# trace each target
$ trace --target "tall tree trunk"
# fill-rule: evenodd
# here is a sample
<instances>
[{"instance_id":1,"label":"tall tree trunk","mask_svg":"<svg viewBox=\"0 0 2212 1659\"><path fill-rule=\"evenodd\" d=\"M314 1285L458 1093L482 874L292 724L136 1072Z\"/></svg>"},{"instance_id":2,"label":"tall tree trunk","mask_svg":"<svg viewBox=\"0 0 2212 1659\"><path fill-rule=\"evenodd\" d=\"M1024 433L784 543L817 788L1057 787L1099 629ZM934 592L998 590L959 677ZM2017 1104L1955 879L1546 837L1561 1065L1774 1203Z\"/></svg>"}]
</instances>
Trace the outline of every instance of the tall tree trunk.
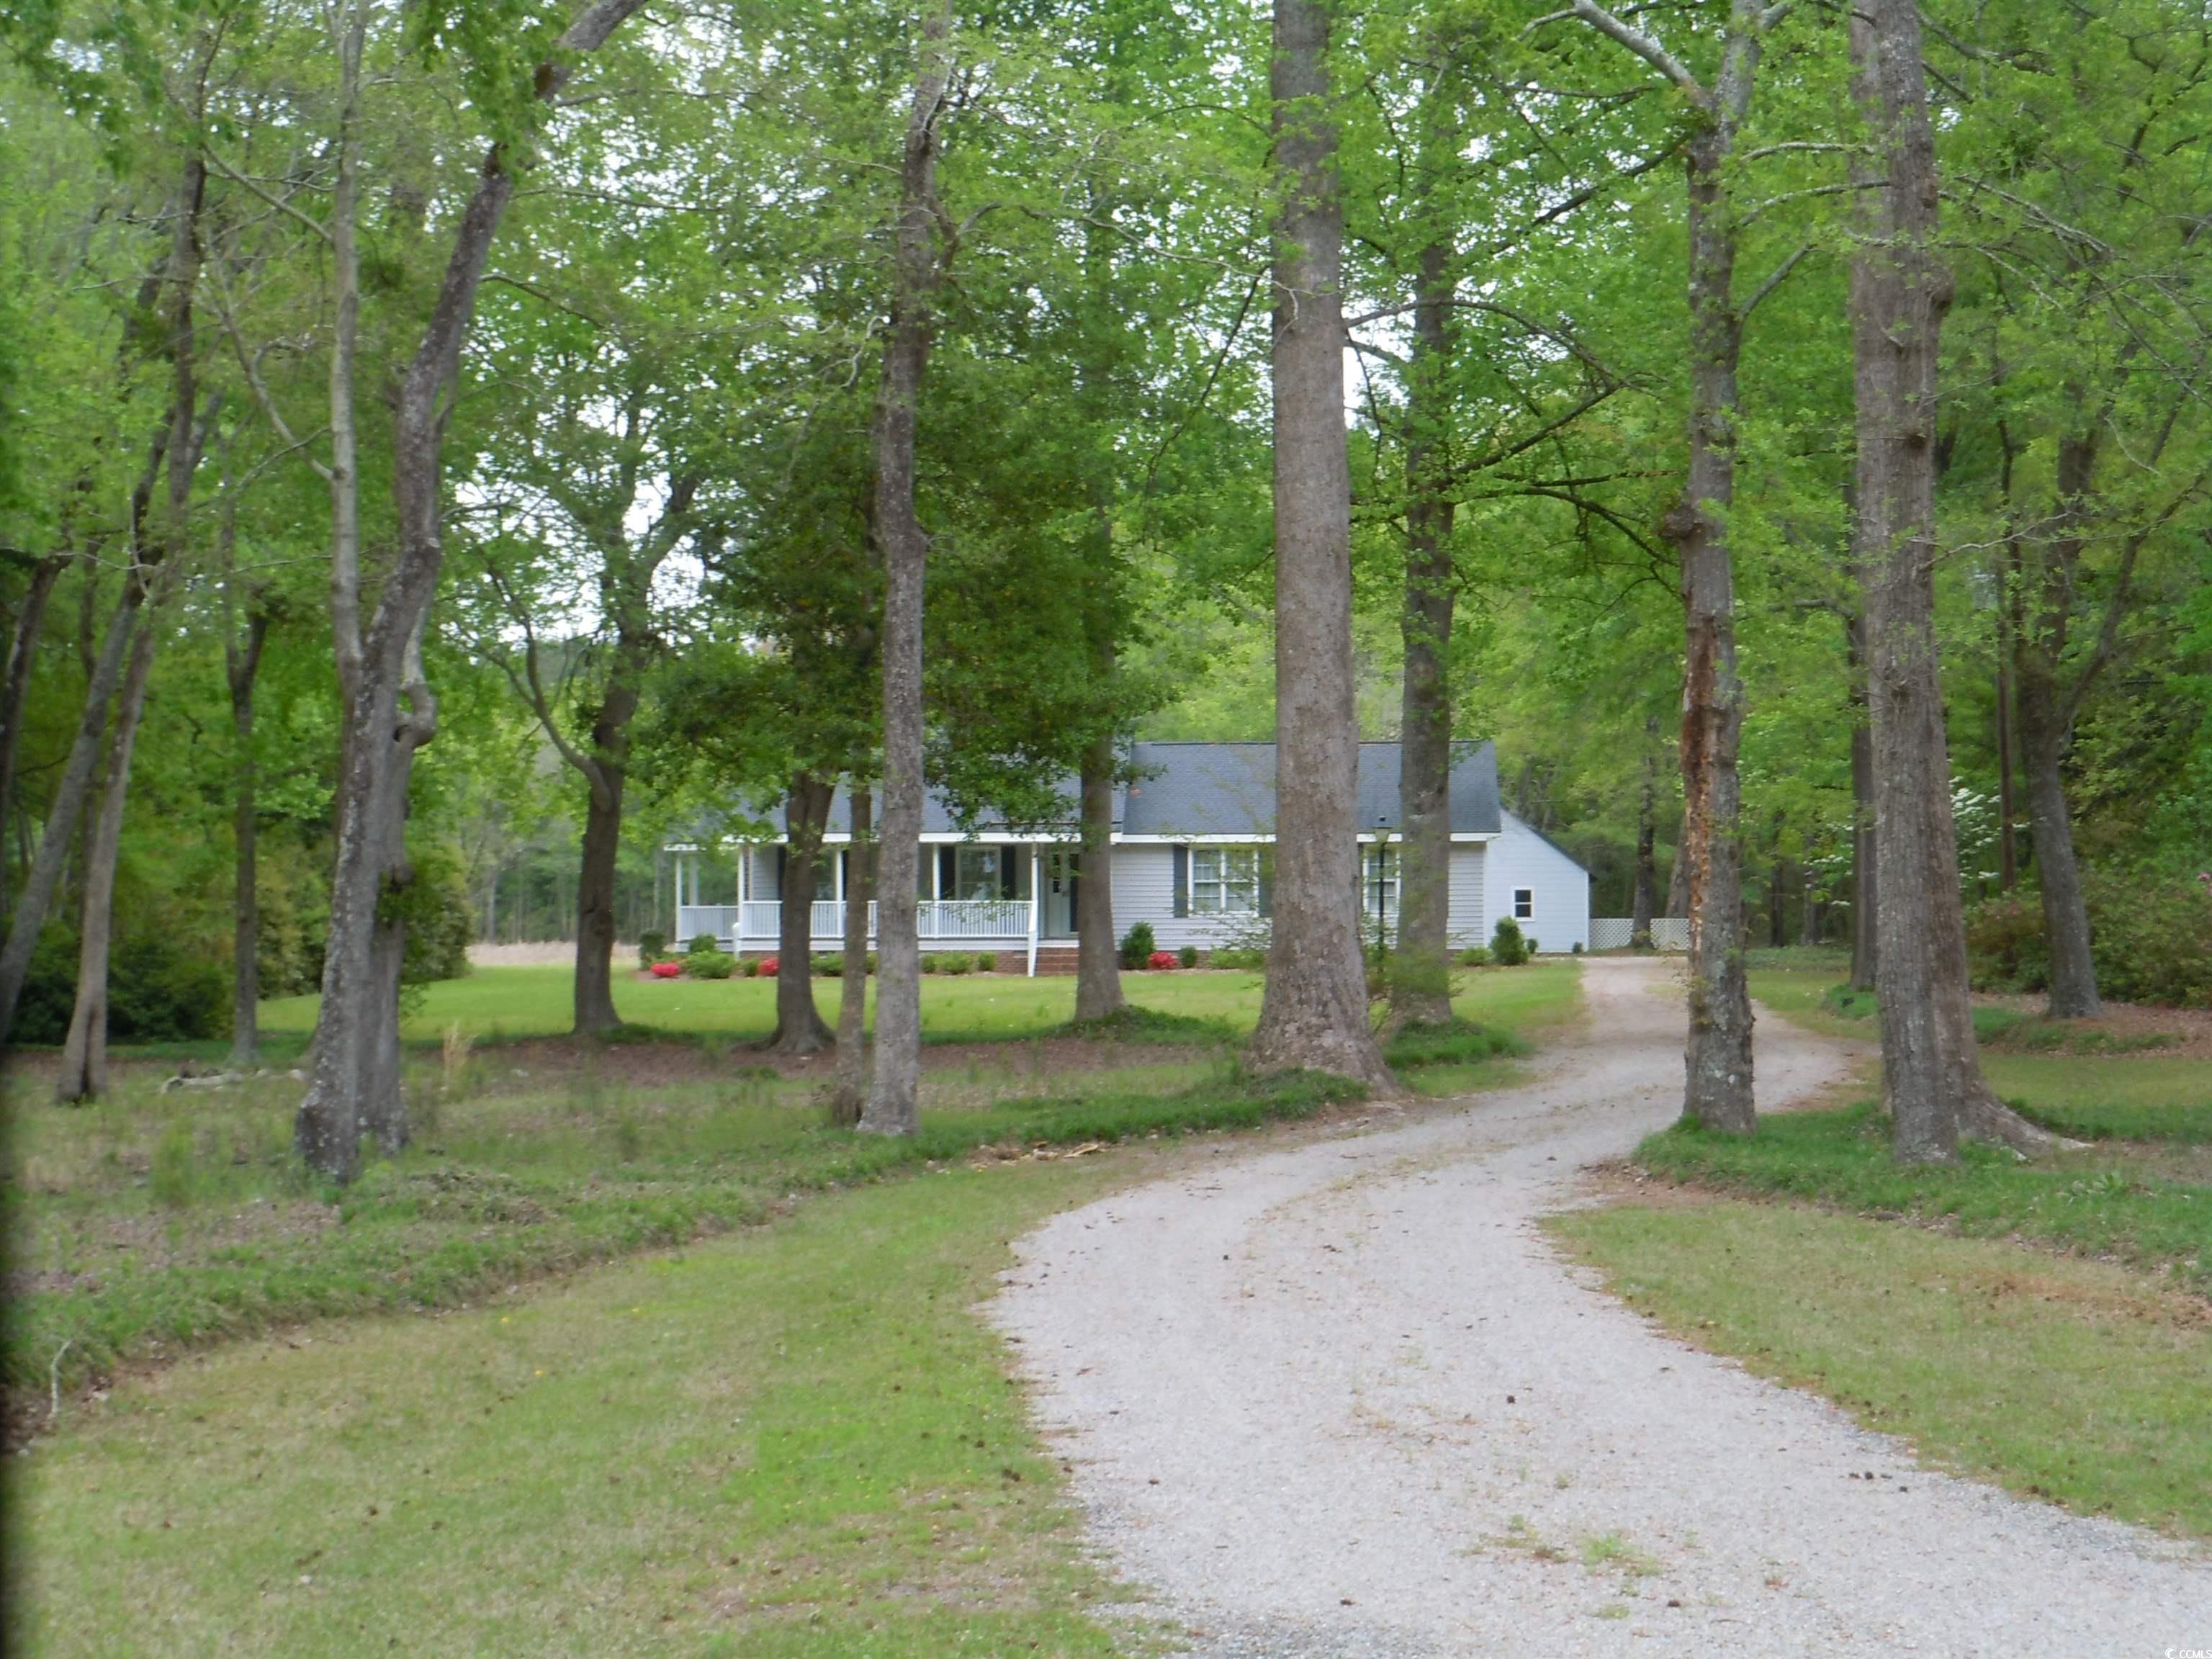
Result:
<instances>
[{"instance_id":1,"label":"tall tree trunk","mask_svg":"<svg viewBox=\"0 0 2212 1659\"><path fill-rule=\"evenodd\" d=\"M55 1089L56 1100L67 1103L99 1097L106 1091L109 965L112 933L114 880L134 747L144 708L156 636L150 624L137 632L118 697L100 805L83 878L79 963L74 1005Z\"/></svg>"},{"instance_id":2,"label":"tall tree trunk","mask_svg":"<svg viewBox=\"0 0 2212 1659\"><path fill-rule=\"evenodd\" d=\"M371 1132L387 1150L405 1144L406 1119L398 1078L398 1000L404 933L387 900L412 882L403 840L412 755L435 735L436 706L422 667L422 635L442 563L442 407L473 319L474 302L501 219L514 193L516 171L531 159L524 140L492 144L455 228L452 252L422 339L398 388L392 464L397 551L367 633L348 637L345 617L359 618L358 580L343 593L343 532L334 552L333 609L343 685L347 657L357 650L356 682L348 696L336 810L337 846L313 1077L295 1120L295 1143L310 1167L342 1182L358 1173L360 1135ZM538 65L532 85L541 109L558 98L579 55L595 51L644 0L594 0L558 41L559 52ZM340 393L333 366L333 412Z\"/></svg>"},{"instance_id":3,"label":"tall tree trunk","mask_svg":"<svg viewBox=\"0 0 2212 1659\"><path fill-rule=\"evenodd\" d=\"M605 690L590 732L589 765L582 769L587 785L586 818L577 878L577 917L573 1019L576 1036L599 1035L617 1029L621 1023L612 996L612 958L617 934L617 893L630 729L641 702L636 667L641 652L625 628L616 651L617 667ZM551 710L541 711L550 722Z\"/></svg>"},{"instance_id":4,"label":"tall tree trunk","mask_svg":"<svg viewBox=\"0 0 2212 1659\"><path fill-rule=\"evenodd\" d=\"M258 672L271 617L258 596L249 603L243 641L226 629L226 674L233 720L234 858L234 861L233 1024L230 1064L233 1070L247 1071L258 1066L258 763L254 745L255 699Z\"/></svg>"},{"instance_id":5,"label":"tall tree trunk","mask_svg":"<svg viewBox=\"0 0 2212 1659\"><path fill-rule=\"evenodd\" d=\"M1872 234L1859 240L1850 283L1857 417L1857 559L1869 571L1866 629L1880 903L1877 975L1885 1096L1892 1115L1894 1153L1903 1162L1951 1161L1961 1132L2002 1140L2021 1150L2043 1150L2055 1143L2000 1103L1980 1075L1973 1032L1935 623L1933 505L1940 331L1953 286L1935 250L1940 188L1927 102L1917 0L1870 0L1850 21L1856 88L1878 154L1881 183L1862 179L1873 202Z\"/></svg>"},{"instance_id":6,"label":"tall tree trunk","mask_svg":"<svg viewBox=\"0 0 2212 1659\"><path fill-rule=\"evenodd\" d=\"M1407 569L1401 614L1404 663L1401 686L1400 817L1402 831L1398 939L1389 979L1393 1016L1398 1023L1446 1024L1451 1019L1449 905L1452 849L1449 805L1453 692L1449 654L1457 591L1451 539L1455 506L1450 493L1449 414L1452 336L1448 313L1454 294L1449 246L1431 242L1419 253L1407 413Z\"/></svg>"},{"instance_id":7,"label":"tall tree trunk","mask_svg":"<svg viewBox=\"0 0 2212 1659\"><path fill-rule=\"evenodd\" d=\"M2047 1017L2056 1019L2098 1018L2103 1012L2091 951L2092 940L2063 769L2070 733L2060 706L2061 695L2038 653L2023 651L2015 677L2019 736L2027 780L2033 848L2050 958Z\"/></svg>"},{"instance_id":8,"label":"tall tree trunk","mask_svg":"<svg viewBox=\"0 0 2212 1659\"><path fill-rule=\"evenodd\" d=\"M1111 1018L1125 1008L1112 902L1115 752L1113 734L1102 731L1085 748L1079 772L1080 854L1075 890L1078 941L1077 1020L1085 1022ZM1042 904L1042 893L1033 891L1032 902Z\"/></svg>"},{"instance_id":9,"label":"tall tree trunk","mask_svg":"<svg viewBox=\"0 0 2212 1659\"><path fill-rule=\"evenodd\" d=\"M67 554L54 554L35 560L17 613L0 695L0 835L9 821L15 771L27 703L27 690L47 605L54 587L70 559ZM4 933L9 911L9 891L3 860L0 860L0 933Z\"/></svg>"},{"instance_id":10,"label":"tall tree trunk","mask_svg":"<svg viewBox=\"0 0 2212 1659\"><path fill-rule=\"evenodd\" d=\"M1852 842L1851 989L1865 994L1875 991L1878 949L1879 881L1876 854L1872 737L1867 711L1863 608L1845 617L1847 652L1852 679L1850 702L1853 715L1850 749L1853 810ZM1869 582L1863 567L1854 567L1854 580L1863 592Z\"/></svg>"},{"instance_id":11,"label":"tall tree trunk","mask_svg":"<svg viewBox=\"0 0 2212 1659\"><path fill-rule=\"evenodd\" d=\"M1658 722L1656 717L1647 720L1643 785L1639 802L1637 851L1632 909L1631 947L1647 951L1653 948L1652 927L1656 879L1655 853L1658 757Z\"/></svg>"},{"instance_id":12,"label":"tall tree trunk","mask_svg":"<svg viewBox=\"0 0 2212 1659\"><path fill-rule=\"evenodd\" d=\"M892 307L872 426L875 471L874 521L884 568L883 653L884 810L878 866L878 984L872 1071L868 1100L859 1127L864 1133L911 1134L919 1124L920 1004L917 892L923 804L923 601L927 540L918 518L915 497L915 426L932 339L933 297L941 273L933 229L936 164L951 70L949 3L934 4L923 23L915 88L903 142Z\"/></svg>"},{"instance_id":13,"label":"tall tree trunk","mask_svg":"<svg viewBox=\"0 0 2212 1659\"><path fill-rule=\"evenodd\" d=\"M869 938L867 915L873 891L872 797L867 786L855 779L848 784L849 850L842 945L844 957L836 1033L836 1071L831 1101L831 1121L842 1127L857 1126L865 1106L868 1084L869 1061L866 1035L866 962Z\"/></svg>"},{"instance_id":14,"label":"tall tree trunk","mask_svg":"<svg viewBox=\"0 0 2212 1659\"><path fill-rule=\"evenodd\" d=\"M140 623L142 594L137 582L129 582L109 623L88 682L78 726L51 800L43 835L35 852L0 956L0 1048L6 1044L34 947L58 888L104 744L110 710L126 656Z\"/></svg>"},{"instance_id":15,"label":"tall tree trunk","mask_svg":"<svg viewBox=\"0 0 2212 1659\"><path fill-rule=\"evenodd\" d=\"M1342 210L1328 65L1329 0L1274 0L1271 77L1276 161L1284 190L1275 228L1273 425L1277 710L1276 842L1273 932L1262 1006L1249 1054L1261 1071L1304 1067L1353 1078L1382 1091L1395 1087L1369 1024L1358 914L1359 855L1355 811L1358 735L1353 693L1349 541L1349 462L1344 420L1341 281Z\"/></svg>"},{"instance_id":16,"label":"tall tree trunk","mask_svg":"<svg viewBox=\"0 0 2212 1659\"><path fill-rule=\"evenodd\" d=\"M1694 135L1687 146L1691 387L1688 475L1684 498L1666 525L1679 550L1687 626L1681 758L1686 805L1680 855L1686 864L1691 949L1684 1116L1711 1128L1746 1134L1753 1128L1752 1017L1744 959L1741 787L1737 764L1743 715L1743 690L1736 672L1732 562L1728 521L1732 505L1742 318L1733 297L1736 239L1725 177L1741 100ZM1747 45L1739 16L1728 47L1729 70L1747 82L1757 55L1755 21Z\"/></svg>"},{"instance_id":17,"label":"tall tree trunk","mask_svg":"<svg viewBox=\"0 0 2212 1659\"><path fill-rule=\"evenodd\" d=\"M802 771L794 776L786 803L786 863L780 898L776 1028L765 1046L770 1051L799 1057L811 1056L830 1045L833 1036L818 1014L811 985L811 915L823 838L834 793L834 784Z\"/></svg>"}]
</instances>

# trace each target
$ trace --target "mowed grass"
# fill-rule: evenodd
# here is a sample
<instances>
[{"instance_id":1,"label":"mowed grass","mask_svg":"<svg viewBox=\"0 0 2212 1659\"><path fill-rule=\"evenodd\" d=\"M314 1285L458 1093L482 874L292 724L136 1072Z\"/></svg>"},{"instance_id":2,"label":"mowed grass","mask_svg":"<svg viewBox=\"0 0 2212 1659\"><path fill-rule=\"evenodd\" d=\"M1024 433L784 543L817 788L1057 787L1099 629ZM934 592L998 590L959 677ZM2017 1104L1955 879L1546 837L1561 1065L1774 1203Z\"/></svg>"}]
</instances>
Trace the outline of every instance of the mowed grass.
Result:
<instances>
[{"instance_id":1,"label":"mowed grass","mask_svg":"<svg viewBox=\"0 0 2212 1659\"><path fill-rule=\"evenodd\" d=\"M1138 1050L1110 1041L1053 1059L1066 1009L1032 1000L1027 1031L925 1072L922 1133L905 1140L860 1137L826 1124L811 1081L749 1064L726 1034L708 1030L688 1045L495 1047L410 1060L407 1087L416 1143L340 1194L308 1176L290 1150L299 1085L279 1076L221 1090L162 1094L142 1070L96 1107L57 1109L21 1075L9 1102L3 1213L15 1282L0 1326L0 1374L15 1406L113 1369L303 1320L376 1310L450 1308L510 1283L760 1222L791 1197L905 1173L984 1147L1059 1146L1299 1118L1352 1095L1344 1085L1313 1078L1250 1079L1239 1071L1219 988L1258 985L1256 975L1132 975L1133 991L1184 993L1184 1005L1127 1023ZM1448 1095L1496 1085L1513 1073L1498 1059L1524 1046L1516 1031L1559 1024L1577 1006L1572 963L1468 975L1461 1003L1484 1023L1455 1034L1406 1075L1419 1092ZM957 981L942 1006L992 1016L988 996ZM474 990L507 975L545 991L544 970L496 969L452 988Z\"/></svg>"},{"instance_id":2,"label":"mowed grass","mask_svg":"<svg viewBox=\"0 0 2212 1659\"><path fill-rule=\"evenodd\" d=\"M572 1028L573 969L554 966L483 968L461 979L426 985L411 997L402 1023L404 1040L430 1044L455 1029L477 1042L562 1035ZM927 1042L1006 1042L1048 1034L1069 1023L1074 1012L1075 981L1070 975L925 975L921 984L923 1031ZM643 981L623 969L613 986L617 1014L643 1032L746 1042L767 1037L775 1028L775 981L765 979ZM1462 970L1455 975L1455 1002L1463 1016L1517 1029L1560 1022L1572 1014L1577 970L1572 962L1556 958L1514 969ZM1136 1006L1216 1024L1230 1037L1249 1034L1258 1017L1265 977L1251 971L1124 973L1124 994ZM310 995L271 1000L261 1006L262 1027L274 1037L302 1040L313 1028L320 998ZM842 981L823 978L815 983L817 1002L833 1021Z\"/></svg>"},{"instance_id":3,"label":"mowed grass","mask_svg":"<svg viewBox=\"0 0 2212 1659\"><path fill-rule=\"evenodd\" d=\"M1905 1436L1930 1463L2067 1505L2197 1538L2212 1537L2212 1322L2203 1303L2112 1264L2042 1255L2003 1242L1966 1238L1798 1206L1719 1200L1687 1206L1627 1204L1554 1217L1547 1224L1575 1255L1601 1269L1614 1292L1694 1345L1739 1358L1757 1373L1824 1393L1868 1426Z\"/></svg>"},{"instance_id":4,"label":"mowed grass","mask_svg":"<svg viewBox=\"0 0 2212 1659\"><path fill-rule=\"evenodd\" d=\"M1117 1647L1088 1613L1109 1591L1079 1556L1057 1468L1027 1426L1006 1349L973 1315L1025 1228L1127 1177L1129 1153L945 1172L823 1197L778 1225L647 1256L445 1319L375 1318L320 1324L307 1336L239 1344L132 1383L13 1463L11 1621L25 1650L47 1655L692 1654L770 1659L871 1659L890 1656L1110 1655Z\"/></svg>"}]
</instances>

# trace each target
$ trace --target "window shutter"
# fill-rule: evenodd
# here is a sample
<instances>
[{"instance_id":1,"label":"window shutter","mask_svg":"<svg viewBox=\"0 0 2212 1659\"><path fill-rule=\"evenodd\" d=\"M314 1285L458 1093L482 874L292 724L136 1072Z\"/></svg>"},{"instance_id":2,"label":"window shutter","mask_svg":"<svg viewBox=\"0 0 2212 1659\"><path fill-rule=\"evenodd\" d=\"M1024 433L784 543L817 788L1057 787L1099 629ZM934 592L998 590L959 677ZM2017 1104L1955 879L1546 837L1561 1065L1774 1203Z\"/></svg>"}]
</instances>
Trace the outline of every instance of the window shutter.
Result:
<instances>
[{"instance_id":1,"label":"window shutter","mask_svg":"<svg viewBox=\"0 0 2212 1659\"><path fill-rule=\"evenodd\" d=\"M940 846L938 854L939 872L939 891L942 895L957 898L957 849L950 845Z\"/></svg>"},{"instance_id":2,"label":"window shutter","mask_svg":"<svg viewBox=\"0 0 2212 1659\"><path fill-rule=\"evenodd\" d=\"M1186 917L1189 913L1189 888L1190 848L1184 845L1172 847L1172 915L1177 918Z\"/></svg>"},{"instance_id":3,"label":"window shutter","mask_svg":"<svg viewBox=\"0 0 2212 1659\"><path fill-rule=\"evenodd\" d=\"M1002 898L1011 901L1017 896L1016 863L1017 848L1006 844L1000 848L1000 891Z\"/></svg>"}]
</instances>

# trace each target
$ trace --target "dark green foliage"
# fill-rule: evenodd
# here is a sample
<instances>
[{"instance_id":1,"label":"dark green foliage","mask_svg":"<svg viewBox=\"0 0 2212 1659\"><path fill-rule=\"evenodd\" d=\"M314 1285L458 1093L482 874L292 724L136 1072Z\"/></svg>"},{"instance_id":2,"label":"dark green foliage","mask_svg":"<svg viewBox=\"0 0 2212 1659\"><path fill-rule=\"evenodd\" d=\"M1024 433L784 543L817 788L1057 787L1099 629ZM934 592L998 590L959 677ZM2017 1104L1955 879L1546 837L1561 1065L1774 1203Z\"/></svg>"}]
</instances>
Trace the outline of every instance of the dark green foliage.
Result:
<instances>
[{"instance_id":1,"label":"dark green foliage","mask_svg":"<svg viewBox=\"0 0 2212 1659\"><path fill-rule=\"evenodd\" d=\"M1497 965L1507 967L1520 965L1527 962L1533 952L1533 943L1523 937L1515 918L1501 917L1497 923L1489 952L1491 958Z\"/></svg>"},{"instance_id":2,"label":"dark green foliage","mask_svg":"<svg viewBox=\"0 0 2212 1659\"><path fill-rule=\"evenodd\" d=\"M844 972L844 958L841 953L827 953L812 957L811 970L816 975L830 978L842 978Z\"/></svg>"},{"instance_id":3,"label":"dark green foliage","mask_svg":"<svg viewBox=\"0 0 2212 1659\"><path fill-rule=\"evenodd\" d=\"M702 980L728 980L737 967L737 958L717 949L695 950L684 957L684 971L688 977Z\"/></svg>"},{"instance_id":4,"label":"dark green foliage","mask_svg":"<svg viewBox=\"0 0 2212 1659\"><path fill-rule=\"evenodd\" d=\"M1491 1029L1473 1022L1455 1019L1448 1024L1409 1023L1399 1028L1384 1048L1385 1058L1395 1071L1438 1065L1474 1064L1494 1057L1515 1055L1528 1052L1528 1043L1509 1032Z\"/></svg>"},{"instance_id":5,"label":"dark green foliage","mask_svg":"<svg viewBox=\"0 0 2212 1659\"><path fill-rule=\"evenodd\" d=\"M1197 946L1186 945L1178 951L1177 957L1181 966L1187 969L1197 968L1200 964L1200 953Z\"/></svg>"},{"instance_id":6,"label":"dark green foliage","mask_svg":"<svg viewBox=\"0 0 2212 1659\"><path fill-rule=\"evenodd\" d=\"M1154 932L1149 921L1139 921L1131 927L1121 941L1118 950L1121 968L1133 971L1144 969L1157 947Z\"/></svg>"},{"instance_id":7,"label":"dark green foliage","mask_svg":"<svg viewBox=\"0 0 2212 1659\"><path fill-rule=\"evenodd\" d=\"M474 915L459 860L444 848L414 854L413 879L388 896L406 927L402 982L417 984L462 977L470 972L466 950L475 931Z\"/></svg>"},{"instance_id":8,"label":"dark green foliage","mask_svg":"<svg viewBox=\"0 0 2212 1659\"><path fill-rule=\"evenodd\" d=\"M970 954L963 952L945 952L937 957L939 970L948 975L958 976L969 975L975 968L975 958Z\"/></svg>"},{"instance_id":9,"label":"dark green foliage","mask_svg":"<svg viewBox=\"0 0 2212 1659\"><path fill-rule=\"evenodd\" d=\"M2112 1000L2175 1006L2212 1006L2212 893L2196 879L2143 870L2108 869L2085 871L2083 884L2092 930L2092 950L2100 994ZM2014 893L1977 905L1968 915L1968 945L1977 988L2038 993L2048 988L2049 959L2039 902L2033 894Z\"/></svg>"},{"instance_id":10,"label":"dark green foliage","mask_svg":"<svg viewBox=\"0 0 2212 1659\"><path fill-rule=\"evenodd\" d=\"M687 947L687 955L719 951L720 947L719 937L711 933L702 933L693 937Z\"/></svg>"},{"instance_id":11,"label":"dark green foliage","mask_svg":"<svg viewBox=\"0 0 2212 1659\"><path fill-rule=\"evenodd\" d=\"M2212 1188L2169 1179L2143 1166L2078 1155L2025 1164L2008 1150L1966 1143L1959 1166L1899 1164L1891 1155L1889 1121L1871 1102L1842 1110L1765 1115L1752 1136L1716 1134L1682 1122L1644 1140L1634 1154L1637 1164L1656 1175L1754 1193L1789 1195L1860 1212L1902 1217L1978 1237L2020 1237L2087 1254L2114 1255L2146 1266L2171 1264L2201 1286L2212 1286Z\"/></svg>"},{"instance_id":12,"label":"dark green foliage","mask_svg":"<svg viewBox=\"0 0 2212 1659\"><path fill-rule=\"evenodd\" d=\"M1214 968L1253 970L1265 970L1267 954L1266 950L1254 947L1229 947L1215 949L1211 954L1208 963Z\"/></svg>"},{"instance_id":13,"label":"dark green foliage","mask_svg":"<svg viewBox=\"0 0 2212 1659\"><path fill-rule=\"evenodd\" d=\"M1468 946L1458 951L1455 959L1459 966L1471 968L1488 966L1492 961L1490 950L1482 946Z\"/></svg>"},{"instance_id":14,"label":"dark green foliage","mask_svg":"<svg viewBox=\"0 0 2212 1659\"><path fill-rule=\"evenodd\" d=\"M1856 1019L1871 1018L1876 1012L1875 994L1869 991L1860 991L1845 983L1831 987L1823 994L1823 1005L1839 1018Z\"/></svg>"},{"instance_id":15,"label":"dark green foliage","mask_svg":"<svg viewBox=\"0 0 2212 1659\"><path fill-rule=\"evenodd\" d=\"M998 969L998 953L994 951L976 952L975 958L975 970L980 973L995 973Z\"/></svg>"},{"instance_id":16,"label":"dark green foliage","mask_svg":"<svg viewBox=\"0 0 2212 1659\"><path fill-rule=\"evenodd\" d=\"M228 1035L230 1019L228 964L222 957L187 950L168 936L149 932L134 932L118 939L110 956L108 1032L111 1041L119 1043L204 1041ZM51 929L40 941L21 999L12 1040L24 1044L58 1044L64 1040L74 1005L78 950L75 938Z\"/></svg>"},{"instance_id":17,"label":"dark green foliage","mask_svg":"<svg viewBox=\"0 0 2212 1659\"><path fill-rule=\"evenodd\" d=\"M667 942L665 933L654 930L648 930L641 933L638 945L641 969L649 968L661 957L665 950Z\"/></svg>"},{"instance_id":18,"label":"dark green foliage","mask_svg":"<svg viewBox=\"0 0 2212 1659\"><path fill-rule=\"evenodd\" d=\"M1230 1045L1239 1040L1237 1032L1223 1021L1174 1013L1129 1002L1115 1013L1094 1021L1072 1021L1059 1029L1055 1035L1146 1043L1171 1043L1206 1045Z\"/></svg>"}]
</instances>

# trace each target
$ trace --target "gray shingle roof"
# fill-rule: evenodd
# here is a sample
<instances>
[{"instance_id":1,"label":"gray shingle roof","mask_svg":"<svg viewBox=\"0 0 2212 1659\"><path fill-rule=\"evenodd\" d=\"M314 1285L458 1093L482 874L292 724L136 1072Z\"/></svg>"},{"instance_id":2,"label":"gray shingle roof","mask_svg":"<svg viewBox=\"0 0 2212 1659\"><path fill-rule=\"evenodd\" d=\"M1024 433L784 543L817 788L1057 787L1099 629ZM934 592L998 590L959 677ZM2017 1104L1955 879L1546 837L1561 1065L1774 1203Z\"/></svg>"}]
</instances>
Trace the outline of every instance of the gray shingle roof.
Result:
<instances>
[{"instance_id":1,"label":"gray shingle roof","mask_svg":"<svg viewBox=\"0 0 2212 1659\"><path fill-rule=\"evenodd\" d=\"M1173 836L1273 835L1274 828L1276 744L1271 743L1139 743L1133 757L1140 779L1126 792L1120 830L1126 835ZM1455 833L1497 833L1501 823L1494 746L1484 742L1456 744L1450 792L1450 827ZM1399 794L1401 749L1395 742L1361 743L1357 771L1356 821L1361 832L1400 828Z\"/></svg>"},{"instance_id":2,"label":"gray shingle roof","mask_svg":"<svg viewBox=\"0 0 2212 1659\"><path fill-rule=\"evenodd\" d=\"M1116 832L1153 836L1273 836L1275 813L1274 743L1138 743L1132 757L1139 781L1116 793ZM1502 825L1494 746L1484 742L1456 744L1450 793L1450 823L1454 833L1497 833ZM1362 833L1400 828L1399 793L1401 748L1394 742L1361 743L1358 764L1356 820ZM945 802L933 792L925 804L924 833L952 834L960 828ZM996 814L987 813L976 827L978 836L1003 838L1029 826L1010 826ZM833 802L829 830L842 835L849 826L848 803L842 789ZM1062 786L1068 829L1076 822L1077 782L1071 777ZM701 826L700 841L718 840L733 823ZM761 815L780 833L783 813L779 805Z\"/></svg>"}]
</instances>

